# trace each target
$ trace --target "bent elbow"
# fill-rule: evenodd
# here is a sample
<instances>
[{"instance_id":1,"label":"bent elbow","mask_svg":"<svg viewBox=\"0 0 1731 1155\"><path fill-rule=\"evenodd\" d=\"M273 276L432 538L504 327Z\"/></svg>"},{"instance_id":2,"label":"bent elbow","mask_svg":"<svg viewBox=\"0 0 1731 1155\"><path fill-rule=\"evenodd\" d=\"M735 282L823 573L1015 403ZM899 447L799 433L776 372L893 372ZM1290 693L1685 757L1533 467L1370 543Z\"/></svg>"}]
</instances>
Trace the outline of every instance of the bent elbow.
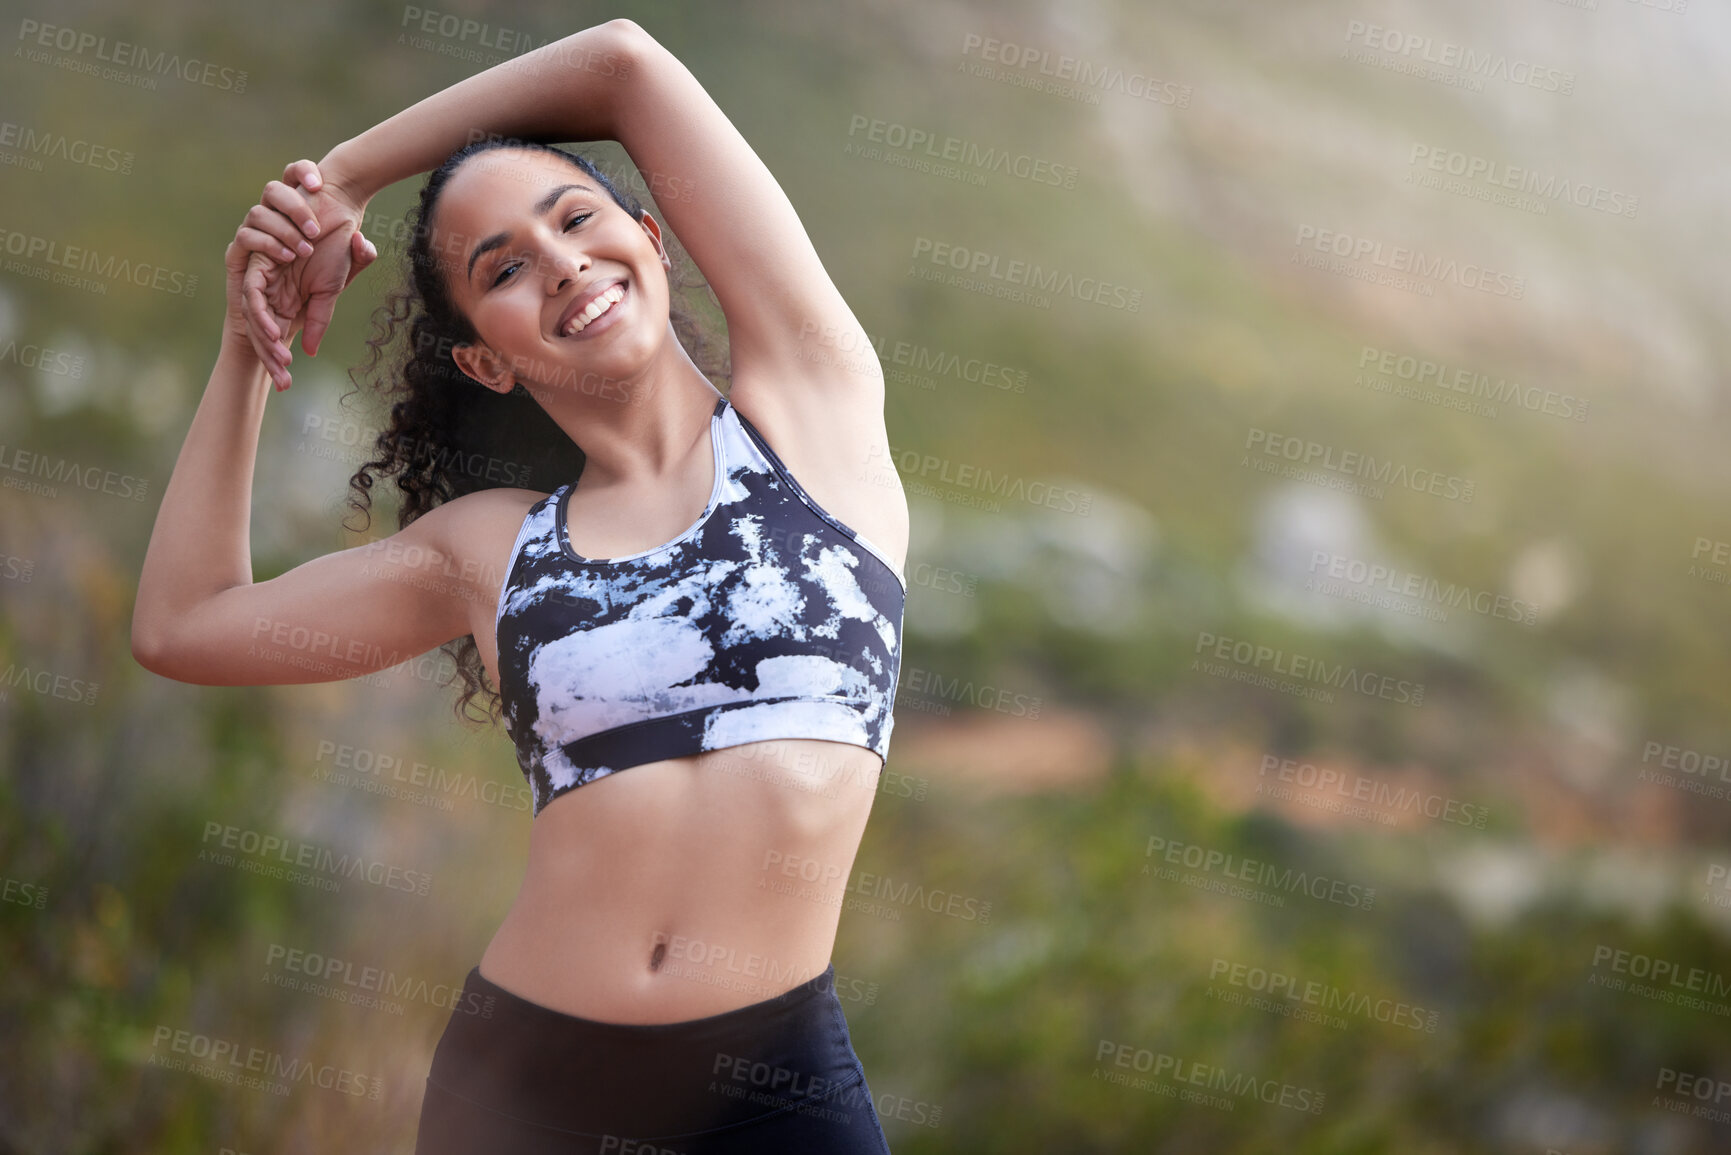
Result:
<instances>
[{"instance_id":1,"label":"bent elbow","mask_svg":"<svg viewBox=\"0 0 1731 1155\"><path fill-rule=\"evenodd\" d=\"M616 17L605 22L600 26L606 29L612 34L622 38L639 37L646 39L653 39L647 31L639 24L627 17Z\"/></svg>"},{"instance_id":2,"label":"bent elbow","mask_svg":"<svg viewBox=\"0 0 1731 1155\"><path fill-rule=\"evenodd\" d=\"M152 673L160 674L160 649L155 642L141 637L135 630L131 639L131 653L134 660L140 667Z\"/></svg>"},{"instance_id":3,"label":"bent elbow","mask_svg":"<svg viewBox=\"0 0 1731 1155\"><path fill-rule=\"evenodd\" d=\"M132 656L139 666L150 672L162 677L175 678L170 671L170 652L165 638L160 630L144 626L136 616L131 630L130 645Z\"/></svg>"},{"instance_id":4,"label":"bent elbow","mask_svg":"<svg viewBox=\"0 0 1731 1155\"><path fill-rule=\"evenodd\" d=\"M647 49L660 49L660 45L649 32L636 22L626 17L617 17L599 26L608 33L611 49L629 64L639 61L641 53ZM624 75L630 75L629 69Z\"/></svg>"}]
</instances>

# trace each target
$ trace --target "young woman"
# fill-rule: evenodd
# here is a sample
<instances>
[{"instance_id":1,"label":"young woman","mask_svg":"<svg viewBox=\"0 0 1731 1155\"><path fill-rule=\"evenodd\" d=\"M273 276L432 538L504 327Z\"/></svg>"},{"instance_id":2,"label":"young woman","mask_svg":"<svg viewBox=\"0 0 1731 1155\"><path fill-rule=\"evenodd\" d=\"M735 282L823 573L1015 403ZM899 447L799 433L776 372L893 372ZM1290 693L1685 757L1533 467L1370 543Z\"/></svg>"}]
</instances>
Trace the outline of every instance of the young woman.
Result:
<instances>
[{"instance_id":1,"label":"young woman","mask_svg":"<svg viewBox=\"0 0 1731 1155\"><path fill-rule=\"evenodd\" d=\"M635 23L618 19L575 34L439 92L270 183L228 247L228 314L216 365L166 490L140 578L132 651L162 676L208 686L326 681L363 675L440 645L459 644L491 682L535 800L527 872L517 899L475 968L431 1060L417 1152L883 1152L888 1150L833 987L832 950L844 891L887 750L900 653L908 508L890 460L878 365L825 355L868 345L776 181L690 73ZM388 184L430 169L410 243L410 284L383 321L408 341L382 454L404 497L401 531L384 541L315 558L270 581L252 582L247 538L252 470L270 380L287 388L292 335L315 354L337 294L376 254L357 229L369 199ZM720 394L677 339L662 227L587 161L531 141L617 139L653 187L669 188L664 216L712 288L726 319L732 383ZM568 462L541 487L510 485L528 458Z\"/></svg>"}]
</instances>

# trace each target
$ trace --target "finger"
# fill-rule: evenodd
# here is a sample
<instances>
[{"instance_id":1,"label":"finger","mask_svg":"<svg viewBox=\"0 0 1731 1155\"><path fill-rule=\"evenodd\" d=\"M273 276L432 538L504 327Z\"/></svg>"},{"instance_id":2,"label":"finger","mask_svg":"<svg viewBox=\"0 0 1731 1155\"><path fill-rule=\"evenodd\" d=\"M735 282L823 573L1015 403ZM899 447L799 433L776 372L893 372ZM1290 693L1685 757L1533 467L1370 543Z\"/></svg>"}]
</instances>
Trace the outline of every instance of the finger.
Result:
<instances>
[{"instance_id":1,"label":"finger","mask_svg":"<svg viewBox=\"0 0 1731 1155\"><path fill-rule=\"evenodd\" d=\"M319 225L304 193L281 182L271 181L265 187L259 202L291 218L307 237L316 238L319 234Z\"/></svg>"},{"instance_id":2,"label":"finger","mask_svg":"<svg viewBox=\"0 0 1731 1155\"><path fill-rule=\"evenodd\" d=\"M249 316L264 337L268 338L265 343L271 361L286 365L292 355L286 342L289 334L285 328L286 320L272 303L269 270L249 270L248 276L243 279L242 289Z\"/></svg>"},{"instance_id":3,"label":"finger","mask_svg":"<svg viewBox=\"0 0 1731 1155\"><path fill-rule=\"evenodd\" d=\"M261 359L262 365L272 380L278 392L285 388L290 378L287 363L279 359L274 352L270 343L266 342L264 346L265 352Z\"/></svg>"},{"instance_id":4,"label":"finger","mask_svg":"<svg viewBox=\"0 0 1731 1155\"><path fill-rule=\"evenodd\" d=\"M276 388L279 392L288 388L292 381L292 376L289 368L292 358L285 355L283 359L276 367L272 375L273 379L276 383Z\"/></svg>"},{"instance_id":5,"label":"finger","mask_svg":"<svg viewBox=\"0 0 1731 1155\"><path fill-rule=\"evenodd\" d=\"M294 250L286 246L280 238L273 234L244 224L236 233L236 243L243 249L285 262L292 262L296 255Z\"/></svg>"},{"instance_id":6,"label":"finger","mask_svg":"<svg viewBox=\"0 0 1731 1155\"><path fill-rule=\"evenodd\" d=\"M291 361L292 355L286 345L280 339L272 338L264 331L249 326L249 334L253 339L263 361L268 368L283 368ZM277 325L267 299L260 294L247 299L248 310L256 309L262 311L261 315L271 319L273 326Z\"/></svg>"},{"instance_id":7,"label":"finger","mask_svg":"<svg viewBox=\"0 0 1731 1155\"><path fill-rule=\"evenodd\" d=\"M247 337L261 365L268 366L272 358L268 352L265 334L261 332L259 317L255 314L253 295L246 283L247 269L243 267L240 271L242 278L240 292L242 313L244 318Z\"/></svg>"},{"instance_id":8,"label":"finger","mask_svg":"<svg viewBox=\"0 0 1731 1155\"><path fill-rule=\"evenodd\" d=\"M311 256L313 247L303 234L301 228L287 216L264 204L255 204L249 209L242 225L271 235L283 246L302 256Z\"/></svg>"},{"instance_id":9,"label":"finger","mask_svg":"<svg viewBox=\"0 0 1731 1155\"><path fill-rule=\"evenodd\" d=\"M315 356L333 315L337 294L332 292L315 291L308 298L306 311L307 319L301 342L303 350L310 356Z\"/></svg>"},{"instance_id":10,"label":"finger","mask_svg":"<svg viewBox=\"0 0 1731 1155\"><path fill-rule=\"evenodd\" d=\"M249 325L248 335L260 363L280 389L283 376L286 372L270 342L265 339Z\"/></svg>"},{"instance_id":11,"label":"finger","mask_svg":"<svg viewBox=\"0 0 1731 1155\"><path fill-rule=\"evenodd\" d=\"M265 368L266 372L274 377L274 367L271 359L267 354L265 348L258 335L249 327L248 336L260 365Z\"/></svg>"},{"instance_id":12,"label":"finger","mask_svg":"<svg viewBox=\"0 0 1731 1155\"><path fill-rule=\"evenodd\" d=\"M264 258L249 255L247 266L242 270L242 291L251 306L250 311L261 331L265 332L273 341L280 341L283 336L282 326L269 296L277 267Z\"/></svg>"},{"instance_id":13,"label":"finger","mask_svg":"<svg viewBox=\"0 0 1731 1155\"><path fill-rule=\"evenodd\" d=\"M357 230L351 237L351 268L345 283L345 289L366 268L376 260L378 255L376 247Z\"/></svg>"},{"instance_id":14,"label":"finger","mask_svg":"<svg viewBox=\"0 0 1731 1155\"><path fill-rule=\"evenodd\" d=\"M245 313L249 321L249 331L254 329L273 342L280 341L282 333L266 296L264 275L250 267L243 276L242 289ZM274 352L267 360L277 360Z\"/></svg>"},{"instance_id":15,"label":"finger","mask_svg":"<svg viewBox=\"0 0 1731 1155\"><path fill-rule=\"evenodd\" d=\"M267 341L249 327L248 335L260 363L265 370L280 387L281 376L286 372L279 364Z\"/></svg>"},{"instance_id":16,"label":"finger","mask_svg":"<svg viewBox=\"0 0 1731 1155\"><path fill-rule=\"evenodd\" d=\"M317 191L322 185L322 175L312 160L303 159L293 162L285 168L282 180L286 183L302 187L309 191Z\"/></svg>"},{"instance_id":17,"label":"finger","mask_svg":"<svg viewBox=\"0 0 1731 1155\"><path fill-rule=\"evenodd\" d=\"M224 259L225 269L237 275L243 274L251 255L240 245L237 231L237 237L231 241L225 250Z\"/></svg>"}]
</instances>

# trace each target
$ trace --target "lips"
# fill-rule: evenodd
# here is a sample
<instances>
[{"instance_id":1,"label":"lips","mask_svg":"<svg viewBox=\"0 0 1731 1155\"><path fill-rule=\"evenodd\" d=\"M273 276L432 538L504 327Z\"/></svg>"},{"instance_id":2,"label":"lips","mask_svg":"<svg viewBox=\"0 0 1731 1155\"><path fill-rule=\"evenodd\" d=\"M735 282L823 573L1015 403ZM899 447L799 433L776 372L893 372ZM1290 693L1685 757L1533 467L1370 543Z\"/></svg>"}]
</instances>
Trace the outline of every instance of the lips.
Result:
<instances>
[{"instance_id":1,"label":"lips","mask_svg":"<svg viewBox=\"0 0 1731 1155\"><path fill-rule=\"evenodd\" d=\"M627 291L623 279L615 279L592 287L577 296L561 315L555 329L556 335L560 337L578 336L594 321L606 316Z\"/></svg>"}]
</instances>

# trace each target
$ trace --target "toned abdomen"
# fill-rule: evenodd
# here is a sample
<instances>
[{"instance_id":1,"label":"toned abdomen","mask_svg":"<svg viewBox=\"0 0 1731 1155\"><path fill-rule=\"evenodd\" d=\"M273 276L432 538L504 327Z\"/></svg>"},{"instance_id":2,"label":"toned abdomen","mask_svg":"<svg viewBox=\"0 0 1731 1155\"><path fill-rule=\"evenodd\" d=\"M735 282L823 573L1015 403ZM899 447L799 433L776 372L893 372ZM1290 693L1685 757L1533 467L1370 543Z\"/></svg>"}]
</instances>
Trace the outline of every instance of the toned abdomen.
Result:
<instances>
[{"instance_id":1,"label":"toned abdomen","mask_svg":"<svg viewBox=\"0 0 1731 1155\"><path fill-rule=\"evenodd\" d=\"M533 821L527 869L520 893L479 963L486 978L533 1002L584 1018L619 1023L672 1022L698 1018L758 1002L819 974L828 965L849 876L876 790L881 761L872 750L837 742L797 739L750 744L626 768L556 798Z\"/></svg>"}]
</instances>

